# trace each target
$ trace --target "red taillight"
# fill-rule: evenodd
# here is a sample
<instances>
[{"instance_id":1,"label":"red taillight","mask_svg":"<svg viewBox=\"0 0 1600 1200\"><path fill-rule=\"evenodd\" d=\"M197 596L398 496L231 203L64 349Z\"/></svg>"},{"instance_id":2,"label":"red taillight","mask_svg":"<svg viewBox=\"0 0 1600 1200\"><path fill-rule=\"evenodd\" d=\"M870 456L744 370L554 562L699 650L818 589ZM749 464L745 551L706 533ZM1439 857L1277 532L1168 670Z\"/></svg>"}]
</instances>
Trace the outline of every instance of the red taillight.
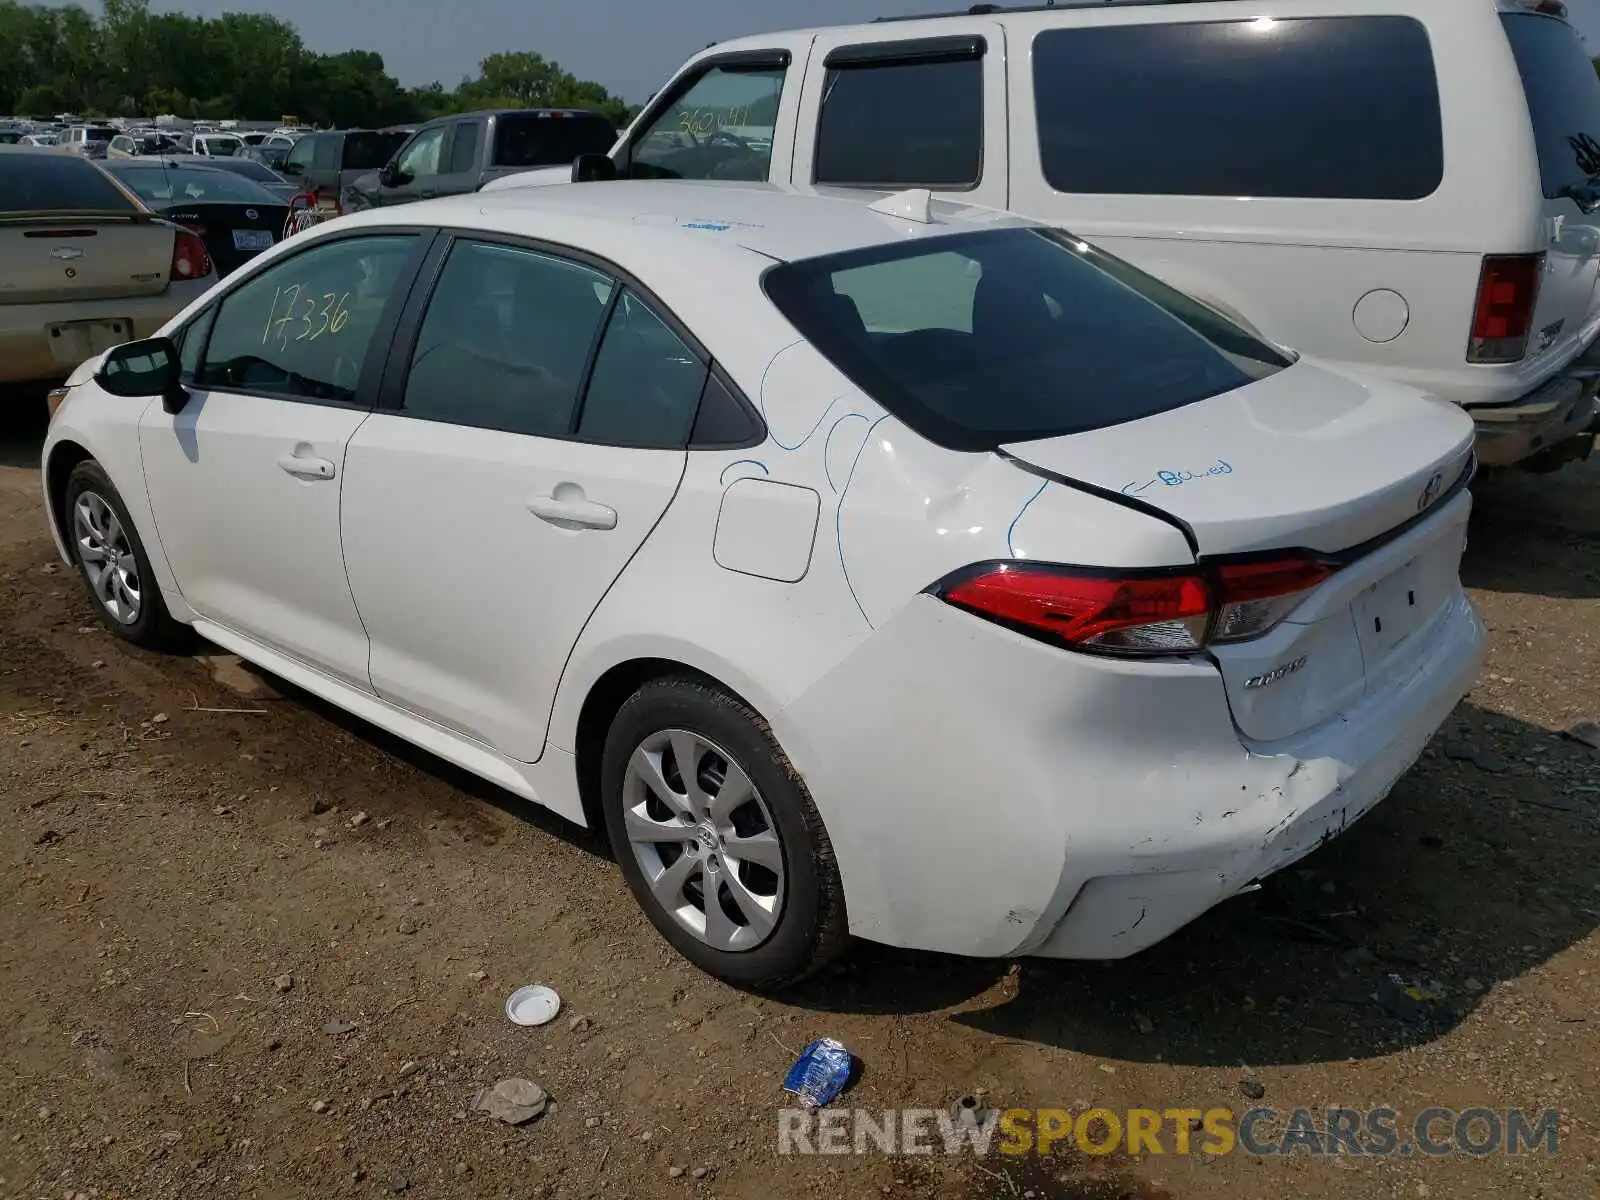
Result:
<instances>
[{"instance_id":1,"label":"red taillight","mask_svg":"<svg viewBox=\"0 0 1600 1200\"><path fill-rule=\"evenodd\" d=\"M1525 356L1537 301L1544 262L1544 254L1486 256L1483 261L1467 357L1472 363L1509 363L1519 361Z\"/></svg>"},{"instance_id":2,"label":"red taillight","mask_svg":"<svg viewBox=\"0 0 1600 1200\"><path fill-rule=\"evenodd\" d=\"M172 280L193 280L203 278L212 272L212 263L204 244L198 235L187 228L176 229L170 274Z\"/></svg>"},{"instance_id":3,"label":"red taillight","mask_svg":"<svg viewBox=\"0 0 1600 1200\"><path fill-rule=\"evenodd\" d=\"M1282 621L1305 595L1337 570L1333 565L1297 556L1278 559L1213 565L1183 572L1119 572L1017 562L984 564L955 573L930 590L948 603L1031 634L1042 634L1074 649L1124 655L1178 655L1196 652L1213 642L1232 642L1260 636Z\"/></svg>"}]
</instances>

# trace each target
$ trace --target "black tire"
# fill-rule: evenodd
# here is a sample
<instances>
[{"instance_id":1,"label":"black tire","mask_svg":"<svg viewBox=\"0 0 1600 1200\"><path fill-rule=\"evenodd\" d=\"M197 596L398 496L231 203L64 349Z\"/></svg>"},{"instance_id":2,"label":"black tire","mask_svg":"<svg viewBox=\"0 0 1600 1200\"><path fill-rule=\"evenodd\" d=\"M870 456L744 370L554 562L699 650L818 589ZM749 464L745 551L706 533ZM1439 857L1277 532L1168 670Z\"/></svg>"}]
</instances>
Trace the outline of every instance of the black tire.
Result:
<instances>
[{"instance_id":1,"label":"black tire","mask_svg":"<svg viewBox=\"0 0 1600 1200\"><path fill-rule=\"evenodd\" d=\"M62 495L60 516L68 545L96 615L109 630L126 641L147 648L175 648L182 645L189 631L171 618L150 565L149 556L120 494L98 462L87 460L76 465L69 475ZM112 511L124 543L134 560L138 600L137 615L125 622L114 615L97 591L77 523L79 504L86 496L98 497Z\"/></svg>"},{"instance_id":2,"label":"black tire","mask_svg":"<svg viewBox=\"0 0 1600 1200\"><path fill-rule=\"evenodd\" d=\"M622 705L607 734L601 769L602 798L608 834L617 860L634 895L656 928L683 956L708 973L740 988L771 991L797 982L833 960L849 943L844 896L830 841L804 783L789 762L765 721L745 704L702 679L675 676L646 683ZM734 951L721 950L702 940L677 920L652 893L625 827L624 792L630 758L647 739L669 730L684 730L714 744L732 758L753 784L781 845L783 862L782 900L775 925L759 945Z\"/></svg>"}]
</instances>

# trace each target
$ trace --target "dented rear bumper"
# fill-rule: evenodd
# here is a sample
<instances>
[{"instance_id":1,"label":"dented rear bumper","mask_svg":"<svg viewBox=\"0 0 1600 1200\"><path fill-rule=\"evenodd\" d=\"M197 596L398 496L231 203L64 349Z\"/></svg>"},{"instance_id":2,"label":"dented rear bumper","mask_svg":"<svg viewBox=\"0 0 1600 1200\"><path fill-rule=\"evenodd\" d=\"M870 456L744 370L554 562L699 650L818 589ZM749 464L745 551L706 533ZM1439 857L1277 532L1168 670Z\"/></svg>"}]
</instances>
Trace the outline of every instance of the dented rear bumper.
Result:
<instances>
[{"instance_id":1,"label":"dented rear bumper","mask_svg":"<svg viewBox=\"0 0 1600 1200\"><path fill-rule=\"evenodd\" d=\"M1209 661L1144 662L1075 655L1002 629L926 597L917 598L786 710L782 726L803 739L788 747L823 817L843 880L852 933L889 944L975 956L1123 958L1158 942L1210 908L1338 835L1385 796L1472 685L1482 661L1484 629L1460 586L1431 622L1414 634L1416 651L1375 690L1318 726L1271 745L1242 742L1234 726L1221 676Z\"/></svg>"},{"instance_id":2,"label":"dented rear bumper","mask_svg":"<svg viewBox=\"0 0 1600 1200\"><path fill-rule=\"evenodd\" d=\"M1299 860L1343 832L1385 798L1472 685L1481 667L1486 633L1463 592L1425 629L1426 652L1412 658L1412 670L1376 697L1317 728L1278 745L1246 745L1251 755L1239 776L1260 801L1241 822L1239 811L1225 810L1214 818L1223 823L1239 821L1230 840L1208 867L1190 865L1179 871L1102 876L1087 881L1059 924L1031 952L1042 957L1121 958L1154 944L1213 906Z\"/></svg>"}]
</instances>

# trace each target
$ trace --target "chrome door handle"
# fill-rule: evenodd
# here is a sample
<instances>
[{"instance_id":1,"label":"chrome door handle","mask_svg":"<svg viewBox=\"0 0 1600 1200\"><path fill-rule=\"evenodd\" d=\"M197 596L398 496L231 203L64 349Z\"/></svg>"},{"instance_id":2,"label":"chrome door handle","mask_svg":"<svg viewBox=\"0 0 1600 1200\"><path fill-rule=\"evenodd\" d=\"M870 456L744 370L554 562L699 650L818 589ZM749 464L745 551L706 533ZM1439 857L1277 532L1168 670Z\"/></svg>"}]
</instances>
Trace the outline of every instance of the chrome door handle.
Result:
<instances>
[{"instance_id":1,"label":"chrome door handle","mask_svg":"<svg viewBox=\"0 0 1600 1200\"><path fill-rule=\"evenodd\" d=\"M527 507L530 512L552 525L565 528L584 528L600 530L611 530L617 526L617 515L615 510L607 506L583 499L564 499L553 496L542 496L529 501Z\"/></svg>"},{"instance_id":2,"label":"chrome door handle","mask_svg":"<svg viewBox=\"0 0 1600 1200\"><path fill-rule=\"evenodd\" d=\"M287 473L298 478L316 480L332 479L335 475L335 463L326 459L286 454L277 459L278 466Z\"/></svg>"}]
</instances>

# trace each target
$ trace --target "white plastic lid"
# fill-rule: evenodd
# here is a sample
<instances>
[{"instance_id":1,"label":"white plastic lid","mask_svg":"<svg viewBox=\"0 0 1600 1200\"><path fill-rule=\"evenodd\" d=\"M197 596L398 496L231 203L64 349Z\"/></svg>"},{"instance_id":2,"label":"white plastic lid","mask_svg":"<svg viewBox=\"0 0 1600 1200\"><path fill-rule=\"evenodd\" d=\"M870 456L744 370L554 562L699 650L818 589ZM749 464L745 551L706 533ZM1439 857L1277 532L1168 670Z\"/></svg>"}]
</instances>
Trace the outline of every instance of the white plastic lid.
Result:
<instances>
[{"instance_id":1,"label":"white plastic lid","mask_svg":"<svg viewBox=\"0 0 1600 1200\"><path fill-rule=\"evenodd\" d=\"M535 984L517 988L506 1000L506 1014L513 1023L523 1026L538 1026L546 1024L555 1018L561 1008L561 1000L557 993L547 986Z\"/></svg>"}]
</instances>

